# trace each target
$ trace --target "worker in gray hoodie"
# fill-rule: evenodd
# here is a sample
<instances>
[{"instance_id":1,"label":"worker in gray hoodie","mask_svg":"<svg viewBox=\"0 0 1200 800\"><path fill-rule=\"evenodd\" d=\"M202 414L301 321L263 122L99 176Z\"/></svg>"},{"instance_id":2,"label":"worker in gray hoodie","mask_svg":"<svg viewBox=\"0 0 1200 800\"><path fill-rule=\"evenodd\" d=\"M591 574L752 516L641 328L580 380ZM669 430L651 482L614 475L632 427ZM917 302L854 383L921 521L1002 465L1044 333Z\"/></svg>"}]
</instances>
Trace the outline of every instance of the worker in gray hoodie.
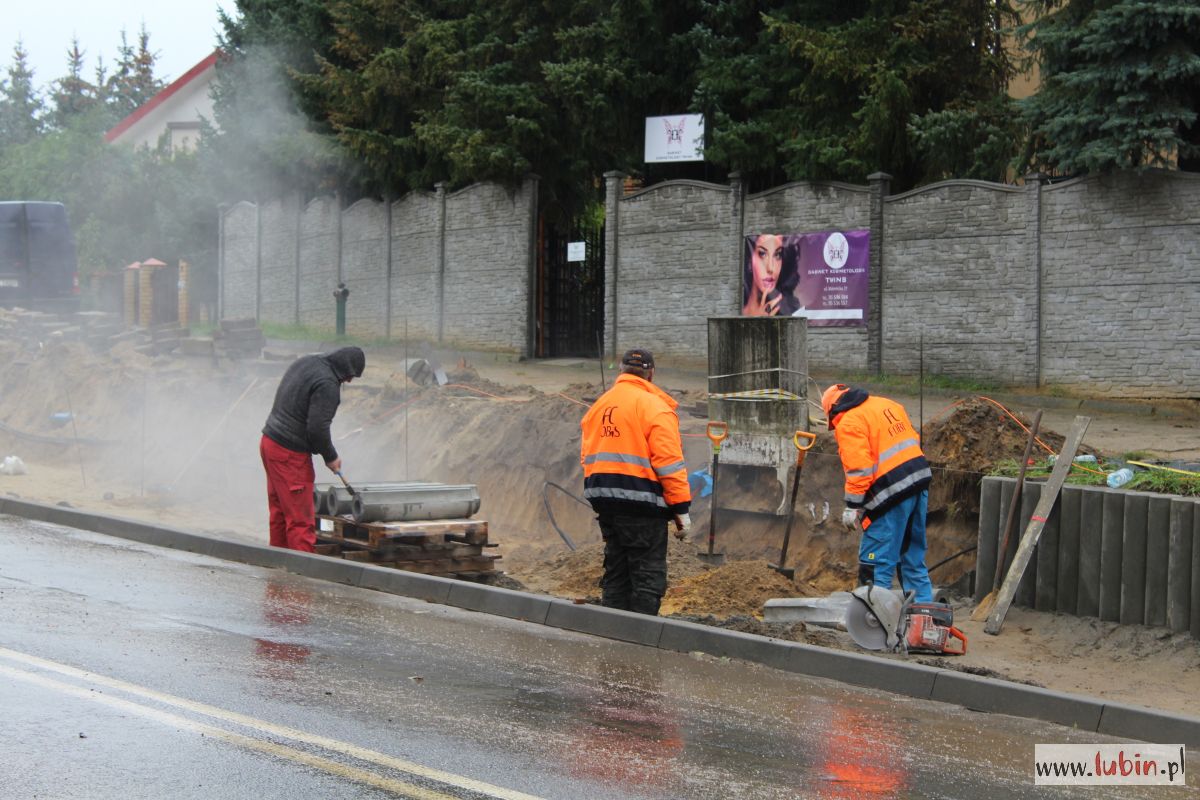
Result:
<instances>
[{"instance_id":1,"label":"worker in gray hoodie","mask_svg":"<svg viewBox=\"0 0 1200 800\"><path fill-rule=\"evenodd\" d=\"M315 516L313 497L315 475L311 455L320 455L331 472L340 473L342 463L330 436L330 427L340 402L341 385L361 376L366 364L364 351L357 347L344 347L327 354L303 356L295 361L284 374L277 390L272 408L262 432L260 451L267 477L270 533L270 545L313 553L315 545Z\"/></svg>"}]
</instances>

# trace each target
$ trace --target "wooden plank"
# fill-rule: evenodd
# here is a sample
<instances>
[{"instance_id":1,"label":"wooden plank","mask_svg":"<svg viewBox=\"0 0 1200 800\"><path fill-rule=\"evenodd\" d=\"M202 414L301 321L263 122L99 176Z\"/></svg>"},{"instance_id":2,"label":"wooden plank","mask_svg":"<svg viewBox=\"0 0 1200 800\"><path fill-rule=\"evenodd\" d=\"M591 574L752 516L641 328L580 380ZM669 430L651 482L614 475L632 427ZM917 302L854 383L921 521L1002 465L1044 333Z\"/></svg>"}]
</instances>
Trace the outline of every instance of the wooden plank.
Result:
<instances>
[{"instance_id":1,"label":"wooden plank","mask_svg":"<svg viewBox=\"0 0 1200 800\"><path fill-rule=\"evenodd\" d=\"M340 555L341 548L339 543L319 543L315 545L314 552L321 555Z\"/></svg>"},{"instance_id":2,"label":"wooden plank","mask_svg":"<svg viewBox=\"0 0 1200 800\"><path fill-rule=\"evenodd\" d=\"M1091 418L1084 416L1076 416L1069 433L1048 480L1043 486L1040 498L1030 522L1023 535L1012 564L1004 579L993 610L984 627L986 633L997 635L1000 631L1017 589L1037 545L1040 535L1072 466L1074 457L1081 444Z\"/></svg>"}]
</instances>

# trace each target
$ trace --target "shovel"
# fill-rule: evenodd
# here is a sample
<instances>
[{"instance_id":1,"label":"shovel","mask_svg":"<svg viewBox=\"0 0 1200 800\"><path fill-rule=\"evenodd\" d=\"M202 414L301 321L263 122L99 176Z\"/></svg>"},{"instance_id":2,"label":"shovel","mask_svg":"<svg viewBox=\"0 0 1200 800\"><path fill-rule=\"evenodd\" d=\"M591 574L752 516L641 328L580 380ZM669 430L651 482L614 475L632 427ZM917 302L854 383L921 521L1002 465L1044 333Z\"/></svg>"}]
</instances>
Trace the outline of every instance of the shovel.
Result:
<instances>
[{"instance_id":1,"label":"shovel","mask_svg":"<svg viewBox=\"0 0 1200 800\"><path fill-rule=\"evenodd\" d=\"M788 514L779 560L777 564L769 563L769 567L775 570L790 580L794 579L794 568L786 567L786 562L791 530L795 515L795 506L802 467L807 451L811 449L815 443L816 435L812 433L803 431L797 431L792 439L797 451L797 458L792 485ZM802 440L806 441L807 445L801 444Z\"/></svg>"},{"instance_id":2,"label":"shovel","mask_svg":"<svg viewBox=\"0 0 1200 800\"><path fill-rule=\"evenodd\" d=\"M721 552L714 552L717 512L717 485L719 457L722 442L728 435L728 426L725 422L711 421L707 424L705 433L712 443L713 449L712 474L713 486L711 505L711 513L707 552L701 551L696 554L700 560L712 566L721 566L725 561L725 554Z\"/></svg>"},{"instance_id":3,"label":"shovel","mask_svg":"<svg viewBox=\"0 0 1200 800\"><path fill-rule=\"evenodd\" d=\"M1001 582L1010 539L1020 504L1026 470L1037 435L1043 410L1038 409L1032 421L1023 457L1019 467L1016 485L1011 500L1005 526L997 552L995 575L991 590L980 602L971 615L972 621L980 622L986 620L991 614L996 602L998 592L1001 587Z\"/></svg>"}]
</instances>

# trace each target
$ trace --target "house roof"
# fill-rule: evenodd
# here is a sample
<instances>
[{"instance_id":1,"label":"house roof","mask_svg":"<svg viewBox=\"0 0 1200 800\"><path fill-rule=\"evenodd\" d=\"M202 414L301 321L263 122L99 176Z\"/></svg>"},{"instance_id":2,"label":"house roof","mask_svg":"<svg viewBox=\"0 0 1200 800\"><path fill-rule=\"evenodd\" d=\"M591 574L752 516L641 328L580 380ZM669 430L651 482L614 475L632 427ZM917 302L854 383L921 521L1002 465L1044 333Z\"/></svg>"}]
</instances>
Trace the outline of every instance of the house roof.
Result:
<instances>
[{"instance_id":1,"label":"house roof","mask_svg":"<svg viewBox=\"0 0 1200 800\"><path fill-rule=\"evenodd\" d=\"M210 68L214 66L221 52L216 50L208 56L119 122L104 134L105 141L111 143L172 96L196 79Z\"/></svg>"}]
</instances>

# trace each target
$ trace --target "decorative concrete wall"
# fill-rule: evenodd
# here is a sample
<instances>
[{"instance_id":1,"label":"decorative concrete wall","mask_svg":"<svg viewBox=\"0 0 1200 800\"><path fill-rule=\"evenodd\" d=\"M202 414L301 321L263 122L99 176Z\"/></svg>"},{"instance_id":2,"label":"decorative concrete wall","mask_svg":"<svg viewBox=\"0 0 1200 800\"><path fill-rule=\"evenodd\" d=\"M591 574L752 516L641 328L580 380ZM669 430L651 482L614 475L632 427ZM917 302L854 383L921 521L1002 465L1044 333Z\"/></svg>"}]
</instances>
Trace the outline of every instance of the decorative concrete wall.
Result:
<instances>
[{"instance_id":1,"label":"decorative concrete wall","mask_svg":"<svg viewBox=\"0 0 1200 800\"><path fill-rule=\"evenodd\" d=\"M1015 604L1046 611L1099 618L1106 621L1162 627L1200 637L1200 502L1195 498L1067 485L1047 520L1034 555L1017 589ZM975 598L977 602L995 587L995 573L1001 535L1016 484L1014 479L989 477L982 480L977 554ZM1041 495L1042 483L1027 481L1022 491L1021 506L1006 554L1002 576L1006 572Z\"/></svg>"},{"instance_id":2,"label":"decorative concrete wall","mask_svg":"<svg viewBox=\"0 0 1200 800\"><path fill-rule=\"evenodd\" d=\"M792 233L867 228L871 233L871 296L865 328L809 328L809 365L815 370L916 374L923 354L925 373L1016 385L1053 385L1125 397L1194 397L1200 395L1200 318L1192 312L1200 298L1200 175L1170 171L1146 171L1048 184L1035 180L1016 186L965 180L948 181L890 196L888 175L873 174L870 186L799 182L748 197L736 173L728 186L674 180L622 197L623 174L607 173L606 348L613 354L638 343L673 357L702 364L707 356L702 318L740 313L743 235L767 230Z\"/></svg>"},{"instance_id":3,"label":"decorative concrete wall","mask_svg":"<svg viewBox=\"0 0 1200 800\"><path fill-rule=\"evenodd\" d=\"M435 193L417 192L391 203L363 199L342 210L337 197L318 197L301 206L299 197L272 200L259 206L243 202L224 210L221 217L221 317L253 317L262 321L333 330L336 310L333 292L342 280L350 291L347 309L347 333L364 337L415 337L468 347L528 354L532 339L531 280L534 271L537 181L530 177L515 191L493 184L478 184L448 195L440 185Z\"/></svg>"}]
</instances>

